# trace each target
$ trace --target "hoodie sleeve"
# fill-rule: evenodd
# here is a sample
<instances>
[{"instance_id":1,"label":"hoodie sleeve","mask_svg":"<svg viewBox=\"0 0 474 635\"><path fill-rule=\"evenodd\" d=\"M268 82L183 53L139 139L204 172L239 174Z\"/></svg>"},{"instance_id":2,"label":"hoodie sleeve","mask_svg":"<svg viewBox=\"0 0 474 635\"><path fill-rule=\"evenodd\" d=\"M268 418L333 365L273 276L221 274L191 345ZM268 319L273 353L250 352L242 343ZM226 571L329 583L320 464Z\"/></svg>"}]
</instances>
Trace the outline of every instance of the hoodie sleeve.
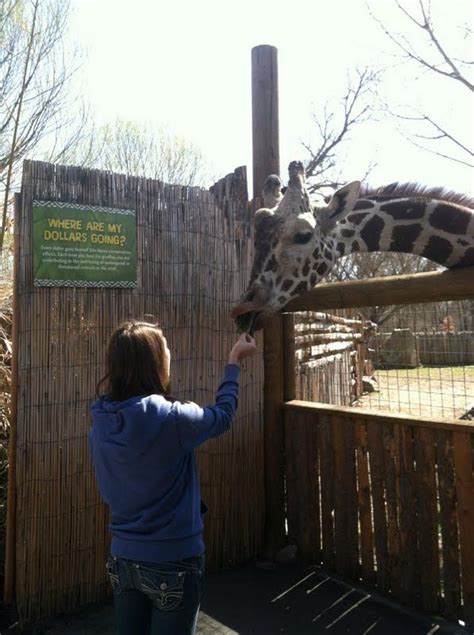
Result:
<instances>
[{"instance_id":1,"label":"hoodie sleeve","mask_svg":"<svg viewBox=\"0 0 474 635\"><path fill-rule=\"evenodd\" d=\"M225 365L224 375L216 394L215 404L211 406L201 407L194 403L174 403L171 412L175 419L178 430L178 435L182 449L187 452L197 447L207 440L220 435L229 429L237 409L238 401L240 366L233 364Z\"/></svg>"}]
</instances>

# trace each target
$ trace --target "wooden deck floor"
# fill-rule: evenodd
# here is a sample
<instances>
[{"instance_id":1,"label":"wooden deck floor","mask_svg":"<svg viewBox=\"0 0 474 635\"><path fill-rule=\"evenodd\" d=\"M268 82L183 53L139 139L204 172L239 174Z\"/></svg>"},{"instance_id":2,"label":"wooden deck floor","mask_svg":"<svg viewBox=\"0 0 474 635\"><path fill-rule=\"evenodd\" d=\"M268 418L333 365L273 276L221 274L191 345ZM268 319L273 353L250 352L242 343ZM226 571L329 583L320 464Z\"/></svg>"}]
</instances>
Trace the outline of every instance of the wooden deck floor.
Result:
<instances>
[{"instance_id":1,"label":"wooden deck floor","mask_svg":"<svg viewBox=\"0 0 474 635\"><path fill-rule=\"evenodd\" d=\"M222 573L208 575L198 626L198 635L302 635L320 633L331 635L440 635L451 634L466 635L469 631L459 626L405 610L400 606L326 574L321 570L300 565L281 566L272 570L266 570L250 565L245 567ZM112 635L115 631L112 605L90 607L73 616L38 626L25 632L40 635ZM4 632L13 633L21 632L14 629Z\"/></svg>"}]
</instances>

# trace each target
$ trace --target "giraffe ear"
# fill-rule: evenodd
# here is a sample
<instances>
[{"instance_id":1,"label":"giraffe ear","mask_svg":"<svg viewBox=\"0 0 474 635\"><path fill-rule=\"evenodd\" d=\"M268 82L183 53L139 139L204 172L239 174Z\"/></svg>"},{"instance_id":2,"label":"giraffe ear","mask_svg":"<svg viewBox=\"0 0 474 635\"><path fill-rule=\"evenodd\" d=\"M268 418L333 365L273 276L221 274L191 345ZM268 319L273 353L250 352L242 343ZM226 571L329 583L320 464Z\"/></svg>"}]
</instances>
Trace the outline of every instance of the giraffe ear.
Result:
<instances>
[{"instance_id":1,"label":"giraffe ear","mask_svg":"<svg viewBox=\"0 0 474 635\"><path fill-rule=\"evenodd\" d=\"M330 231L335 227L336 223L352 211L359 196L361 181L354 181L338 189L332 196L326 208L320 211L320 220L322 231L326 232Z\"/></svg>"}]
</instances>

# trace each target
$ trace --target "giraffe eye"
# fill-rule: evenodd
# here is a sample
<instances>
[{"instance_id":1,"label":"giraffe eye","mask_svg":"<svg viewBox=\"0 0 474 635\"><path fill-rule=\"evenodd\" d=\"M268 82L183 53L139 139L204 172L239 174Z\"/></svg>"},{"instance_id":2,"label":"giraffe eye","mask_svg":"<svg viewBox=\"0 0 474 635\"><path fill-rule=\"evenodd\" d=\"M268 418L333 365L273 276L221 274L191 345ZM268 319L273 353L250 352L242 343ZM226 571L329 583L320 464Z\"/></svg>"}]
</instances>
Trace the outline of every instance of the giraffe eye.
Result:
<instances>
[{"instance_id":1,"label":"giraffe eye","mask_svg":"<svg viewBox=\"0 0 474 635\"><path fill-rule=\"evenodd\" d=\"M297 244L304 244L308 243L311 239L312 237L312 233L310 232L300 232L295 234L294 239L294 243Z\"/></svg>"}]
</instances>

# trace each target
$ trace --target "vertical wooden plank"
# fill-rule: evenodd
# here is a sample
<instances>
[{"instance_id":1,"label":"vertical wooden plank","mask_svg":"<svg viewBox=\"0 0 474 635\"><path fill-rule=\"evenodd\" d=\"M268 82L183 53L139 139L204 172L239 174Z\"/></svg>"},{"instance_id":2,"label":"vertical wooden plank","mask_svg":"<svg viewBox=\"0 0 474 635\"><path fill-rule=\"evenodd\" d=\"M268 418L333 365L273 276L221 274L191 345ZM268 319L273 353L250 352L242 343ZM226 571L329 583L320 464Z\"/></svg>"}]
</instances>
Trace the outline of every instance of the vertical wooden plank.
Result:
<instances>
[{"instance_id":1,"label":"vertical wooden plank","mask_svg":"<svg viewBox=\"0 0 474 635\"><path fill-rule=\"evenodd\" d=\"M399 560L400 552L399 537L398 496L399 480L399 426L387 423L383 428L382 434L384 450L385 482L387 521L387 533L388 555L387 575L388 575L390 587L394 596L400 598L400 565Z\"/></svg>"},{"instance_id":2,"label":"vertical wooden plank","mask_svg":"<svg viewBox=\"0 0 474 635\"><path fill-rule=\"evenodd\" d=\"M335 470L334 449L331 439L331 429L332 421L329 415L320 415L319 432L320 464L321 499L322 543L323 562L326 567L334 569L335 565L335 554L334 550L335 546L334 527L335 491L334 483L335 479Z\"/></svg>"},{"instance_id":3,"label":"vertical wooden plank","mask_svg":"<svg viewBox=\"0 0 474 635\"><path fill-rule=\"evenodd\" d=\"M388 565L387 522L385 503L384 459L382 433L383 423L369 420L367 424L367 430L370 464L374 533L374 538L376 561L376 577L377 583L382 592L389 592L389 582L387 573Z\"/></svg>"},{"instance_id":4,"label":"vertical wooden plank","mask_svg":"<svg viewBox=\"0 0 474 635\"><path fill-rule=\"evenodd\" d=\"M456 511L456 497L453 450L453 433L446 430L437 430L436 435L436 444L437 448L436 457L438 469L440 521L442 544L442 576L443 594L442 615L453 618L459 615L461 603L461 577L460 554L458 521Z\"/></svg>"},{"instance_id":5,"label":"vertical wooden plank","mask_svg":"<svg viewBox=\"0 0 474 635\"><path fill-rule=\"evenodd\" d=\"M298 436L301 443L301 452L299 460L297 458L297 485L301 492L299 513L300 517L300 540L299 544L303 558L313 562L317 561L320 555L319 491L319 463L317 439L318 417L310 413L301 413L298 422L300 428Z\"/></svg>"},{"instance_id":6,"label":"vertical wooden plank","mask_svg":"<svg viewBox=\"0 0 474 635\"><path fill-rule=\"evenodd\" d=\"M359 511L360 543L361 575L364 582L371 584L374 582L374 551L372 521L372 513L371 496L369 476L369 470L367 436L367 429L366 424L358 422L355 428L357 459L358 504Z\"/></svg>"},{"instance_id":7,"label":"vertical wooden plank","mask_svg":"<svg viewBox=\"0 0 474 635\"><path fill-rule=\"evenodd\" d=\"M285 543L284 506L284 444L281 407L283 402L283 368L282 323L281 315L277 315L266 323L264 334L264 445L265 467L265 522L263 552L263 557L272 559L276 553ZM257 201L265 179L271 173L279 174L278 81L277 48L269 46L258 46L252 49L252 137L253 159L253 198Z\"/></svg>"},{"instance_id":8,"label":"vertical wooden plank","mask_svg":"<svg viewBox=\"0 0 474 635\"><path fill-rule=\"evenodd\" d=\"M400 451L400 478L399 491L400 553L399 571L400 575L400 587L401 599L408 605L418 605L420 592L417 535L416 529L419 506L417 498L414 454L413 427L406 424L401 426L399 443Z\"/></svg>"},{"instance_id":9,"label":"vertical wooden plank","mask_svg":"<svg viewBox=\"0 0 474 635\"><path fill-rule=\"evenodd\" d=\"M438 537L437 492L435 473L435 444L434 431L428 428L418 427L415 430L415 451L418 510L418 539L420 562L421 588L421 599L423 609L432 613L438 611L438 598L440 594Z\"/></svg>"},{"instance_id":10,"label":"vertical wooden plank","mask_svg":"<svg viewBox=\"0 0 474 635\"><path fill-rule=\"evenodd\" d=\"M458 517L461 553L461 570L463 605L463 617L471 625L474 621L474 509L473 503L474 499L474 484L472 458L471 434L467 432L453 431L453 447L456 478L456 489L458 508Z\"/></svg>"},{"instance_id":11,"label":"vertical wooden plank","mask_svg":"<svg viewBox=\"0 0 474 635\"><path fill-rule=\"evenodd\" d=\"M288 529L288 540L299 545L301 532L299 511L301 502L300 499L300 492L298 486L298 462L297 449L301 444L301 439L298 435L298 412L295 410L286 410L284 414L285 448L285 473L286 495L286 509Z\"/></svg>"},{"instance_id":12,"label":"vertical wooden plank","mask_svg":"<svg viewBox=\"0 0 474 635\"><path fill-rule=\"evenodd\" d=\"M317 416L310 413L287 411L284 416L285 422L286 485L288 532L289 541L295 541L303 558L311 562L318 562L320 558L319 481L319 463L317 437L318 423Z\"/></svg>"},{"instance_id":13,"label":"vertical wooden plank","mask_svg":"<svg viewBox=\"0 0 474 635\"><path fill-rule=\"evenodd\" d=\"M334 415L332 419L332 427L335 463L335 550L336 570L343 575L356 577L358 566L358 533L357 510L357 497L355 463L353 422L348 418Z\"/></svg>"},{"instance_id":14,"label":"vertical wooden plank","mask_svg":"<svg viewBox=\"0 0 474 635\"><path fill-rule=\"evenodd\" d=\"M347 535L349 563L349 574L353 579L357 579L360 573L359 560L359 536L358 513L357 477L356 466L356 454L355 425L353 419L345 418L345 471L344 480L346 493L347 511Z\"/></svg>"},{"instance_id":15,"label":"vertical wooden plank","mask_svg":"<svg viewBox=\"0 0 474 635\"><path fill-rule=\"evenodd\" d=\"M322 543L320 513L321 515L320 500L320 476L321 472L320 463L319 432L320 423L318 415L308 413L305 417L306 423L306 445L310 449L308 465L308 479L310 483L310 489L308 501L308 509L310 525L312 530L308 547L308 556L314 562L321 562L321 551Z\"/></svg>"},{"instance_id":16,"label":"vertical wooden plank","mask_svg":"<svg viewBox=\"0 0 474 635\"><path fill-rule=\"evenodd\" d=\"M334 514L334 534L335 538L334 542L336 571L341 575L348 576L350 568L349 564L348 523L348 507L346 487L347 473L345 439L345 431L344 418L333 414L331 421L332 442L334 454L335 475L334 482L334 501L335 505Z\"/></svg>"}]
</instances>

